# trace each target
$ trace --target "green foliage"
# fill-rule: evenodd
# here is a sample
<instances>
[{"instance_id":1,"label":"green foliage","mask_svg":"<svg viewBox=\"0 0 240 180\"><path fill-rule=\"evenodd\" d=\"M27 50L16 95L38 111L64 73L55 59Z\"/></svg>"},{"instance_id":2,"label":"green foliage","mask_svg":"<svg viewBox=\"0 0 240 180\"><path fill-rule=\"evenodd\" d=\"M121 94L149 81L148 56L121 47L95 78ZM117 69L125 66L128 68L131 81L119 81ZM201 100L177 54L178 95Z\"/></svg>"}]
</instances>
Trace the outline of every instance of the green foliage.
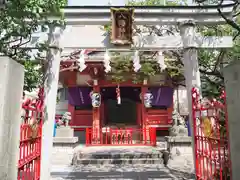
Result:
<instances>
[{"instance_id":1,"label":"green foliage","mask_svg":"<svg viewBox=\"0 0 240 180\"><path fill-rule=\"evenodd\" d=\"M156 74L160 72L159 64L147 61L146 57L142 56L141 57L141 68L138 73L134 73L133 66L132 58L132 54L124 55L119 54L121 53L114 53L113 56L114 57L111 62L111 68L112 66L111 75L112 80L116 83L119 83L130 80L134 83L142 83L144 79L148 79L150 76L154 76Z\"/></svg>"},{"instance_id":2,"label":"green foliage","mask_svg":"<svg viewBox=\"0 0 240 180\"><path fill-rule=\"evenodd\" d=\"M170 6L174 6L178 4L185 4L186 6L186 1L182 0L184 1L178 0L174 1L162 0L148 0L136 1L132 0L134 1L129 1L127 5L132 6L165 6L163 5Z\"/></svg>"},{"instance_id":3,"label":"green foliage","mask_svg":"<svg viewBox=\"0 0 240 180\"><path fill-rule=\"evenodd\" d=\"M236 35L237 33L231 26L227 25L218 25L220 26L198 28L200 29L199 30L203 36L216 36L229 35L236 36L235 40L234 41L234 47L230 49L222 49L213 51L207 50L200 50L199 53L199 60L201 76L203 97L204 96L209 97L215 97L219 96L221 91L224 87L224 81L223 72L222 72L224 67L234 60L238 60L240 56L240 38Z\"/></svg>"},{"instance_id":4,"label":"green foliage","mask_svg":"<svg viewBox=\"0 0 240 180\"><path fill-rule=\"evenodd\" d=\"M26 60L23 65L24 65L25 70L24 83L24 90L26 90L30 92L35 88L39 86L38 85L42 82L41 81L42 74L40 66L33 63L34 62L30 60Z\"/></svg>"},{"instance_id":5,"label":"green foliage","mask_svg":"<svg viewBox=\"0 0 240 180\"><path fill-rule=\"evenodd\" d=\"M25 89L30 90L36 86L39 78L41 78L40 74L36 72L36 68L35 65L29 62L30 58L29 54L30 50L28 49L21 49L20 47L31 41L32 34L40 29L43 31L46 31L48 25L54 25L58 26L63 24L63 18L60 9L63 6L67 4L67 0L8 0L7 5L0 10L0 31L1 35L0 40L0 53L4 55L8 56L17 61L21 61L25 60L28 62L24 63L26 69L25 78ZM48 17L55 17L54 20L49 20Z\"/></svg>"}]
</instances>

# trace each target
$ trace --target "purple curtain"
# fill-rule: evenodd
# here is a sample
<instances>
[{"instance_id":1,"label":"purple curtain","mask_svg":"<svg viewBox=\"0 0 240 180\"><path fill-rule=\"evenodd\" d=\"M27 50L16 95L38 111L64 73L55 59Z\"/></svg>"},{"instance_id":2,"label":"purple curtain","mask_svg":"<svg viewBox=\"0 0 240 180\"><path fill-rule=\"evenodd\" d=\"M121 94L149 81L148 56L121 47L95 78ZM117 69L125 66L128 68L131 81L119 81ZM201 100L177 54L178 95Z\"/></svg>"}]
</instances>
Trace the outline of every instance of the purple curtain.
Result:
<instances>
[{"instance_id":1,"label":"purple curtain","mask_svg":"<svg viewBox=\"0 0 240 180\"><path fill-rule=\"evenodd\" d=\"M93 89L90 87L71 87L69 88L68 89L68 98L69 104L74 105L72 106L90 105L91 103L90 93ZM168 107L172 105L173 95L173 88L167 87L151 87L149 89L153 96L152 106L166 106ZM140 88L120 88L122 97L127 97L136 101L139 101ZM116 89L114 88L105 88L105 91L102 90L101 93L103 97L103 99L115 99L116 97Z\"/></svg>"},{"instance_id":2,"label":"purple curtain","mask_svg":"<svg viewBox=\"0 0 240 180\"><path fill-rule=\"evenodd\" d=\"M90 95L89 95L92 90L92 88L88 87L72 87L68 88L68 100L69 104L73 105L74 106L89 105L91 104L91 100Z\"/></svg>"},{"instance_id":3,"label":"purple curtain","mask_svg":"<svg viewBox=\"0 0 240 180\"><path fill-rule=\"evenodd\" d=\"M149 88L149 89L153 96L152 105L155 106L163 106L170 107L172 105L173 101L173 92L174 92L173 88L169 87L153 87Z\"/></svg>"}]
</instances>

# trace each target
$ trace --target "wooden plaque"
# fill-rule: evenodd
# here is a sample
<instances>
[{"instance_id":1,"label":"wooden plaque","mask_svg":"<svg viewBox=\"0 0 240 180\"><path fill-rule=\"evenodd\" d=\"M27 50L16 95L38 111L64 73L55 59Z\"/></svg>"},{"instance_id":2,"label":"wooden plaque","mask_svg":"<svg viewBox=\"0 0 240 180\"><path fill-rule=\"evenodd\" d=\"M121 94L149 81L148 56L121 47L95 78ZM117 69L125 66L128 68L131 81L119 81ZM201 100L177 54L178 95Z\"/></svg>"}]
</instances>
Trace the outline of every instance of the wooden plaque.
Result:
<instances>
[{"instance_id":1,"label":"wooden plaque","mask_svg":"<svg viewBox=\"0 0 240 180\"><path fill-rule=\"evenodd\" d=\"M133 29L132 31L133 19L134 11L131 7L130 9L124 8L111 8L112 27L111 32L111 43L115 45L128 45L132 44L132 35Z\"/></svg>"}]
</instances>

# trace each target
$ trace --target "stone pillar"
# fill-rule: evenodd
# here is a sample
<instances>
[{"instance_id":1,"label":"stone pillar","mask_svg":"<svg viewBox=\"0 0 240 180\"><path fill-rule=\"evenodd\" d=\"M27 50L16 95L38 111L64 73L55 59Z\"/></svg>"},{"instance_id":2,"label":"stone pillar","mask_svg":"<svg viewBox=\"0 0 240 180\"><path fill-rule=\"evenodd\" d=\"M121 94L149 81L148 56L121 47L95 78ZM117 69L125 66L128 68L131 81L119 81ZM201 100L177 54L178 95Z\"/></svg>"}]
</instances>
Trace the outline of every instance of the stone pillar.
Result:
<instances>
[{"instance_id":1,"label":"stone pillar","mask_svg":"<svg viewBox=\"0 0 240 180\"><path fill-rule=\"evenodd\" d=\"M239 122L240 113L239 109L240 105L240 64L239 60L237 60L224 68L224 78L225 82L227 99L228 121L228 126L230 151L232 172L232 180L238 180L240 176L240 170L239 172L240 162L240 141L239 134L240 120Z\"/></svg>"},{"instance_id":2,"label":"stone pillar","mask_svg":"<svg viewBox=\"0 0 240 180\"><path fill-rule=\"evenodd\" d=\"M59 75L60 62L61 56L60 43L60 39L63 29L53 27L55 28L50 28L49 37L48 42L51 47L47 53L47 62L48 66L46 68L45 76L46 78L44 84L45 97L44 101L45 105L44 120L42 131L42 140L41 155L41 159L40 180L46 180L50 179L51 160L53 141L53 130L55 117L56 101L58 85Z\"/></svg>"},{"instance_id":3,"label":"stone pillar","mask_svg":"<svg viewBox=\"0 0 240 180\"><path fill-rule=\"evenodd\" d=\"M198 51L195 45L194 41L196 34L196 27L194 22L192 21L187 21L180 24L180 35L181 33L184 48L183 51L183 56L184 72L186 88L187 89L188 103L189 121L191 129L192 139L192 145L193 151L194 163L195 165L195 158L194 153L195 155L195 149L194 144L195 144L193 132L193 128L192 107L192 88L198 88L200 92L201 84L200 75L198 63Z\"/></svg>"},{"instance_id":4,"label":"stone pillar","mask_svg":"<svg viewBox=\"0 0 240 180\"><path fill-rule=\"evenodd\" d=\"M21 101L23 93L24 77L24 67L11 59L2 55L0 58L0 73L1 71L0 80L0 180L16 180L17 178L18 165L19 153L20 129L21 119Z\"/></svg>"}]
</instances>

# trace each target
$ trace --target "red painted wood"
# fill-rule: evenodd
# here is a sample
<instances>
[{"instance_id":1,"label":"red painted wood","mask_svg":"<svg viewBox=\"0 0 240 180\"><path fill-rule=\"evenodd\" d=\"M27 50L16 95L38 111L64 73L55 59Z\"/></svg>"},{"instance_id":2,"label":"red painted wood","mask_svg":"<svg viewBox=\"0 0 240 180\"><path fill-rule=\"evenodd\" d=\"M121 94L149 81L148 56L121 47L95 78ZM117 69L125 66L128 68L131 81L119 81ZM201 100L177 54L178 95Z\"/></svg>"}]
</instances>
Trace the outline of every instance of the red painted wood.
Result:
<instances>
[{"instance_id":1,"label":"red painted wood","mask_svg":"<svg viewBox=\"0 0 240 180\"><path fill-rule=\"evenodd\" d=\"M142 104L141 103L137 103L137 123L141 128L142 122Z\"/></svg>"},{"instance_id":2,"label":"red painted wood","mask_svg":"<svg viewBox=\"0 0 240 180\"><path fill-rule=\"evenodd\" d=\"M92 111L90 110L75 110L75 107L69 104L68 105L68 111L71 112L72 116L72 120L70 121L70 125L73 126L92 126Z\"/></svg>"},{"instance_id":3,"label":"red painted wood","mask_svg":"<svg viewBox=\"0 0 240 180\"><path fill-rule=\"evenodd\" d=\"M74 118L75 114L75 107L70 104L68 104L68 110L71 114L72 118L70 122L69 121L69 125L73 125L74 127L75 116Z\"/></svg>"},{"instance_id":4,"label":"red painted wood","mask_svg":"<svg viewBox=\"0 0 240 180\"><path fill-rule=\"evenodd\" d=\"M92 123L93 133L94 131L93 135L96 141L97 139L97 142L100 137L100 130L101 126L100 119L100 107L98 108L93 108L92 113L93 113L92 116ZM96 92L100 92L100 88L99 85L95 85L97 86L93 86L93 91Z\"/></svg>"},{"instance_id":5,"label":"red painted wood","mask_svg":"<svg viewBox=\"0 0 240 180\"><path fill-rule=\"evenodd\" d=\"M92 126L93 120L93 114L91 110L77 110L76 112L75 110L74 121L74 126Z\"/></svg>"},{"instance_id":6,"label":"red painted wood","mask_svg":"<svg viewBox=\"0 0 240 180\"><path fill-rule=\"evenodd\" d=\"M44 93L43 88L41 88L38 95L38 98L34 100L27 99L22 105L22 113L23 117L20 128L20 134L19 150L18 169L17 180L26 180L30 179L39 180L40 178L40 169L41 151L42 133L44 102Z\"/></svg>"},{"instance_id":7,"label":"red painted wood","mask_svg":"<svg viewBox=\"0 0 240 180\"><path fill-rule=\"evenodd\" d=\"M106 121L105 118L105 112L104 114L105 109L105 105L104 101L101 102L100 113L100 120L101 122L100 123L102 127L107 123L104 121Z\"/></svg>"},{"instance_id":8,"label":"red painted wood","mask_svg":"<svg viewBox=\"0 0 240 180\"><path fill-rule=\"evenodd\" d=\"M121 129L109 128L107 132L106 133L102 133L101 132L99 140L97 137L97 139L93 136L94 132L92 128L86 128L86 146L137 146L135 145L142 146L156 146L156 128L150 128L146 129L140 128L131 128ZM147 139L142 137L150 137Z\"/></svg>"}]
</instances>

